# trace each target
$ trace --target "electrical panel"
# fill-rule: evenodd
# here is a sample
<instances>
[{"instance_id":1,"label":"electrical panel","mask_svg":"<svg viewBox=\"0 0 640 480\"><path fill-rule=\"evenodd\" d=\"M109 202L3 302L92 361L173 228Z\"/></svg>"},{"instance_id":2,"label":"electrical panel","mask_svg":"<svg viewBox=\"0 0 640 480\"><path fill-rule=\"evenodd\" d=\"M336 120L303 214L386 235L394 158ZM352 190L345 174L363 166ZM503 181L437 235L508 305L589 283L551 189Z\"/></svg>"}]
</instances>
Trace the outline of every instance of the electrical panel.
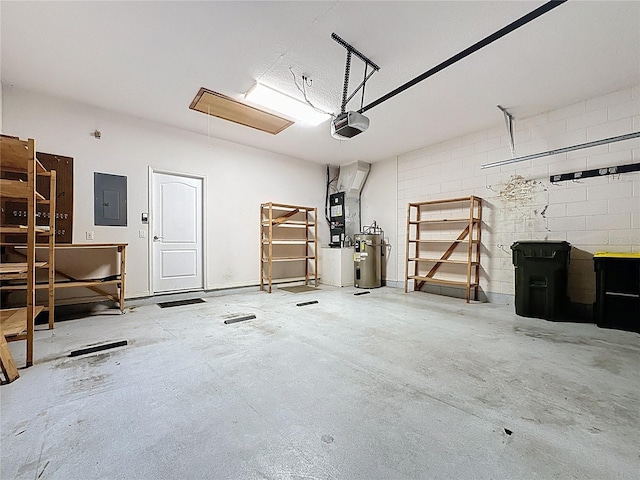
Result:
<instances>
[{"instance_id":1,"label":"electrical panel","mask_svg":"<svg viewBox=\"0 0 640 480\"><path fill-rule=\"evenodd\" d=\"M94 225L117 226L127 226L127 177L100 173L95 172L94 175Z\"/></svg>"}]
</instances>

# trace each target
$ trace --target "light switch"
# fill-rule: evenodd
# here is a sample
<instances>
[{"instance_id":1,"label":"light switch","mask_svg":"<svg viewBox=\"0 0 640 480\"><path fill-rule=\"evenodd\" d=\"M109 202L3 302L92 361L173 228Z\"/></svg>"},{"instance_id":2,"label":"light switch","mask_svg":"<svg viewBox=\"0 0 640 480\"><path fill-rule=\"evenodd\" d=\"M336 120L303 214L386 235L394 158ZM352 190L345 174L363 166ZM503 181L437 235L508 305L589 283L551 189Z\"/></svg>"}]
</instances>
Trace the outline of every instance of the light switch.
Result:
<instances>
[{"instance_id":1,"label":"light switch","mask_svg":"<svg viewBox=\"0 0 640 480\"><path fill-rule=\"evenodd\" d=\"M86 240L94 240L94 231L86 231Z\"/></svg>"},{"instance_id":2,"label":"light switch","mask_svg":"<svg viewBox=\"0 0 640 480\"><path fill-rule=\"evenodd\" d=\"M141 229L140 231L139 229L139 238L146 238L146 231Z\"/></svg>"}]
</instances>

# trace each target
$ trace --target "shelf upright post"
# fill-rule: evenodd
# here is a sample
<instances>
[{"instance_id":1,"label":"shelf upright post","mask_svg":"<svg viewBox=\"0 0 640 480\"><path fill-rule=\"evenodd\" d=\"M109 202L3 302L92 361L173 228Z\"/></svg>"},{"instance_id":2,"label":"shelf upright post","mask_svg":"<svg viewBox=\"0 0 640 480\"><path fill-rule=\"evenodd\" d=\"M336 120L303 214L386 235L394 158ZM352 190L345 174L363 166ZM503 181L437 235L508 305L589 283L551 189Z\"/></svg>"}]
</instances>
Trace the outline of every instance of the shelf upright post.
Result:
<instances>
[{"instance_id":1,"label":"shelf upright post","mask_svg":"<svg viewBox=\"0 0 640 480\"><path fill-rule=\"evenodd\" d=\"M29 159L27 167L27 175L29 187L29 193L27 203L27 269L27 297L26 301L27 313L27 332L26 367L33 366L33 351L34 329L35 305L35 246L36 200L36 156L35 141L32 139L28 139L28 153Z\"/></svg>"}]
</instances>

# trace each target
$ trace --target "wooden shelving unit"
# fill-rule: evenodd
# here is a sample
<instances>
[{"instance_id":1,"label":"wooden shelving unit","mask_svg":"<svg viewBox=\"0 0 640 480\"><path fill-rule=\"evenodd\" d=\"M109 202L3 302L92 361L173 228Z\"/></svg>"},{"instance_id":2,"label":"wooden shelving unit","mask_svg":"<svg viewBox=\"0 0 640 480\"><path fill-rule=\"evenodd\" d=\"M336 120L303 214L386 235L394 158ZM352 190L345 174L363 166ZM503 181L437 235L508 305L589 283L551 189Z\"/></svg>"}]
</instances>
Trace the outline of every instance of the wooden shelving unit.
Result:
<instances>
[{"instance_id":1,"label":"wooden shelving unit","mask_svg":"<svg viewBox=\"0 0 640 480\"><path fill-rule=\"evenodd\" d=\"M406 237L405 292L409 292L409 283L413 280L413 291L421 290L425 283L451 287L464 288L466 292L466 300L468 304L473 294L473 299L478 301L482 215L482 199L474 196L435 201L409 203L407 207L407 232ZM460 270L464 265L465 271Z\"/></svg>"},{"instance_id":2,"label":"wooden shelving unit","mask_svg":"<svg viewBox=\"0 0 640 480\"><path fill-rule=\"evenodd\" d=\"M317 229L317 208L271 203L265 203L260 205L260 291L266 290L271 293L273 280L280 280L289 281L304 280L305 285L309 284L310 280L314 279L314 286L318 286L318 261L317 254L318 250ZM293 262L301 265L287 270L285 276L274 275L274 265L284 262Z\"/></svg>"},{"instance_id":3,"label":"wooden shelving unit","mask_svg":"<svg viewBox=\"0 0 640 480\"><path fill-rule=\"evenodd\" d=\"M101 296L118 304L118 307L123 314L125 304L124 300L126 269L126 243L109 243L105 244L55 244L55 251L59 252L75 250L96 250L113 249L119 254L118 269L106 278L77 278L59 268L55 268L53 290L62 289L88 289ZM0 287L0 291L25 289L26 285L4 285ZM41 283L36 283L34 287L37 290L49 288L49 284ZM109 285L116 285L116 293L112 294L103 288ZM99 267L94 259L87 259L87 265ZM25 249L24 245L12 245L18 252ZM72 304L87 303L75 298ZM38 245L37 250L44 248ZM88 301L94 301L93 297Z\"/></svg>"},{"instance_id":4,"label":"wooden shelving unit","mask_svg":"<svg viewBox=\"0 0 640 480\"><path fill-rule=\"evenodd\" d=\"M0 201L4 207L5 202L15 200L27 200L26 225L14 226L0 226L0 242L3 246L3 259L0 265L0 281L24 280L23 287L26 291L25 308L3 309L0 316L0 356L3 372L8 382L15 380L19 376L14 362L6 342L22 340L26 341L26 365L30 367L33 363L34 318L43 310L49 310L49 327L53 328L55 298L53 286L54 272L56 177L55 171L47 172L36 157L35 139L24 140L0 135ZM47 306L36 306L35 290L36 276L36 269L47 269ZM24 236L26 245L24 256L16 258L11 247L5 247L4 239L7 234ZM36 235L48 236L46 261L36 262L35 248L36 244ZM48 225L37 225L36 210L36 203L49 205ZM36 190L36 176L49 177L49 194L47 198Z\"/></svg>"}]
</instances>

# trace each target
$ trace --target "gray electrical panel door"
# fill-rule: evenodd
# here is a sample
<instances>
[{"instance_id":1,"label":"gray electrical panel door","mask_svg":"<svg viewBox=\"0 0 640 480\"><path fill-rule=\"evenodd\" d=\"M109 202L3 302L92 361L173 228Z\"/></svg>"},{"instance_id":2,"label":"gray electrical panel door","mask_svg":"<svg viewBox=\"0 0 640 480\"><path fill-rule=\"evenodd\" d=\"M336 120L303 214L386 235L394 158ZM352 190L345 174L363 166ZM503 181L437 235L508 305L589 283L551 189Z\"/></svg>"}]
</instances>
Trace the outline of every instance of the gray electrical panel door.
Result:
<instances>
[{"instance_id":1,"label":"gray electrical panel door","mask_svg":"<svg viewBox=\"0 0 640 480\"><path fill-rule=\"evenodd\" d=\"M127 226L127 178L128 177L94 172L94 224L105 226Z\"/></svg>"}]
</instances>

